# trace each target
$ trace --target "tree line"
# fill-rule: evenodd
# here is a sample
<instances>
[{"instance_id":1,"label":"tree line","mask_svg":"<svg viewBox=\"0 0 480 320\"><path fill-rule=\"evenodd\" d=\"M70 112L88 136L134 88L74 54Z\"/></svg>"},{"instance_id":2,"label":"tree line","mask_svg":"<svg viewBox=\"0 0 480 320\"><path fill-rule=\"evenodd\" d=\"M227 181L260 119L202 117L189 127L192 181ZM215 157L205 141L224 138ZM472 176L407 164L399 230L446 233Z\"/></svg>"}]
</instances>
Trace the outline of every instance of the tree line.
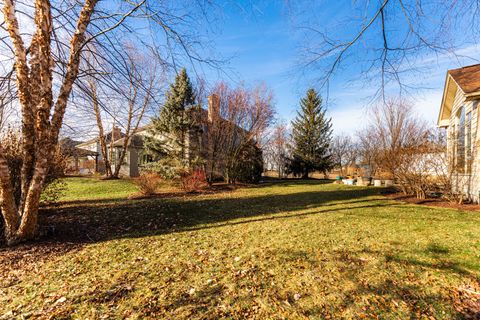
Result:
<instances>
[{"instance_id":1,"label":"tree line","mask_svg":"<svg viewBox=\"0 0 480 320\"><path fill-rule=\"evenodd\" d=\"M185 69L182 69L166 94L165 102L161 105L157 114L152 119L152 123L145 140L146 152L151 155L153 161L146 166L145 171L156 172L165 179L181 178L185 175L189 176L193 174L199 177L198 173L199 169L209 184L220 178L228 183L243 182L258 182L262 174L263 164L262 152L260 148L260 138L272 123L275 113L272 92L264 85L249 87L242 85L233 88L224 82L218 83L209 91L195 89ZM208 109L204 109L200 102L208 100Z\"/></svg>"},{"instance_id":2,"label":"tree line","mask_svg":"<svg viewBox=\"0 0 480 320\"><path fill-rule=\"evenodd\" d=\"M0 51L6 58L2 64L5 71L0 78L0 125L4 125L12 109L18 109L20 136L17 152L20 156L20 162L7 156L7 150L14 150L4 143L0 144L0 204L7 241L11 244L33 238L37 233L40 199L50 173L51 160L55 158L61 131L81 122L78 117L84 104L95 104L94 113L117 114L116 118L123 118L129 137L136 131L145 111L156 104L159 90L157 82L143 72L131 58L136 58L135 48L145 54L148 61L154 61L159 70L169 71L178 69L178 65L185 62L218 67L222 60L205 54L206 44L198 30L209 25L212 1L123 1L103 2L95 0L75 1L52 1L48 0L24 1L5 0L2 4L4 22L1 27ZM359 24L358 33L351 39L332 40L325 30L307 29L316 32L320 45L313 50L314 56L309 66L330 57L327 69L320 78L327 81L359 42L380 43L380 50L373 49L375 56L367 55L366 59L375 63L366 66L367 70L380 70L381 94L388 81L401 79L399 66L413 56L423 53L444 53L455 46L443 43L445 32L458 22L472 23L467 35L475 35L478 29L477 19L478 1L464 1L453 4L449 1L440 1L437 6L428 6L425 1L395 1L367 2L366 17L352 21ZM316 99L313 95L306 98L305 117L299 116L293 125L296 137L287 169L306 177L312 169L322 170L331 165L327 137L330 130L326 120L320 120ZM255 112L262 109L261 105L253 104L240 89L229 89L228 99L247 105L242 111L232 110L233 103L220 103L227 118L238 120L241 128L256 128L264 125ZM392 44L393 28L389 25L400 12L404 18L405 38ZM431 33L431 28L423 28L431 15L425 15L426 5L430 12L440 12L444 22ZM127 107L113 113L101 97L126 102ZM225 162L229 179L235 180L235 164L226 157ZM366 36L371 29L381 35L372 42ZM12 166L12 161L20 167L18 176ZM230 153L239 157L244 153L237 151ZM256 95L254 90L247 95L250 99ZM230 149L231 143L220 140ZM301 125L306 124L317 129L313 130ZM111 175L116 175L118 169L114 168Z\"/></svg>"}]
</instances>

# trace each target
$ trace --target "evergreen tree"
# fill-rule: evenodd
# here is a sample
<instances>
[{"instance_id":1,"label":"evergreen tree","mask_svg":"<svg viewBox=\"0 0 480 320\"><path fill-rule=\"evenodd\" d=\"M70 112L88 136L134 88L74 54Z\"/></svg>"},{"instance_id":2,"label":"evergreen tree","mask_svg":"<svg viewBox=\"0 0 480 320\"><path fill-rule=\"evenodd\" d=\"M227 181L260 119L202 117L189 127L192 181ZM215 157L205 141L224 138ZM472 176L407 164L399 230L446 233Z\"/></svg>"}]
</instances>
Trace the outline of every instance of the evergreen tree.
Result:
<instances>
[{"instance_id":1,"label":"evergreen tree","mask_svg":"<svg viewBox=\"0 0 480 320\"><path fill-rule=\"evenodd\" d=\"M308 174L315 169L324 172L332 167L332 159L329 151L332 138L332 130L331 119L326 118L326 111L322 106L322 99L314 89L308 89L306 97L301 99L300 104L301 109L297 112L297 116L292 122L292 138L293 142L292 159L290 160L289 171L304 178L308 178Z\"/></svg>"},{"instance_id":2,"label":"evergreen tree","mask_svg":"<svg viewBox=\"0 0 480 320\"><path fill-rule=\"evenodd\" d=\"M149 132L155 136L169 136L168 143L155 139L146 139L146 148L151 152L168 156L174 160L183 161L185 158L185 144L187 135L193 124L193 120L189 111L195 106L195 96L193 88L185 68L183 68L175 79L175 83L171 85L169 90L166 95L166 100L158 116L152 119L152 127Z\"/></svg>"}]
</instances>

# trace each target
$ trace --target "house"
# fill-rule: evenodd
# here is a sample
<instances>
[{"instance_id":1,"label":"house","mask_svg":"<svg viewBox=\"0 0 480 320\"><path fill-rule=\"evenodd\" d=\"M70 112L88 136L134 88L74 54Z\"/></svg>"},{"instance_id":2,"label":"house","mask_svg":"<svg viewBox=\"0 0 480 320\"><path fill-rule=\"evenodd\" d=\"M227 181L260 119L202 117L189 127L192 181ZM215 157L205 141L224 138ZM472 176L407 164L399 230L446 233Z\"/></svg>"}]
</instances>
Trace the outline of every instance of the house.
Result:
<instances>
[{"instance_id":1,"label":"house","mask_svg":"<svg viewBox=\"0 0 480 320\"><path fill-rule=\"evenodd\" d=\"M477 202L480 200L480 176L478 172L480 168L480 158L477 154L478 132L477 127L479 114L478 113L478 106L480 98L480 64L454 69L447 72L443 95L438 121L438 126L446 129L447 137L447 148L449 165L452 175L454 188L463 193L471 200Z\"/></svg>"},{"instance_id":2,"label":"house","mask_svg":"<svg viewBox=\"0 0 480 320\"><path fill-rule=\"evenodd\" d=\"M87 174L95 172L101 173L105 173L105 166L101 150L100 140L97 136L95 138L79 143L75 145L77 152L80 156L75 158L77 173L82 174ZM121 131L119 127L115 126L110 133L105 134L105 139L107 146L109 146L116 141L117 141L125 136Z\"/></svg>"},{"instance_id":3,"label":"house","mask_svg":"<svg viewBox=\"0 0 480 320\"><path fill-rule=\"evenodd\" d=\"M71 174L72 173L76 174L81 173L82 169L83 173L95 171L98 163L98 158L99 154L95 151L85 149L77 147L79 145L83 143L80 141L76 141L72 139L67 137L60 140L59 143L62 154L66 156L66 160L65 173Z\"/></svg>"},{"instance_id":4,"label":"house","mask_svg":"<svg viewBox=\"0 0 480 320\"><path fill-rule=\"evenodd\" d=\"M142 166L153 160L152 156L144 150L144 142L146 137L152 137L149 129L151 125L148 125L136 130L135 134L131 136L127 147L125 159L120 168L120 175L124 176L135 177L139 176ZM191 132L187 135L185 143L186 147L185 156L187 160L195 158L199 152L205 151L206 147L206 134L209 129L208 125L219 112L219 98L213 95L208 98L208 110L200 109L194 116L199 118L200 128ZM75 158L75 163L76 173L83 174L89 174L94 172L105 173L105 165L103 161L99 137L90 140L80 143L75 146L81 156ZM125 135L120 128L116 127L106 137L107 151L110 155L112 167L119 161L120 156L125 140ZM167 148L173 145L172 141L173 137L164 135L153 137Z\"/></svg>"}]
</instances>

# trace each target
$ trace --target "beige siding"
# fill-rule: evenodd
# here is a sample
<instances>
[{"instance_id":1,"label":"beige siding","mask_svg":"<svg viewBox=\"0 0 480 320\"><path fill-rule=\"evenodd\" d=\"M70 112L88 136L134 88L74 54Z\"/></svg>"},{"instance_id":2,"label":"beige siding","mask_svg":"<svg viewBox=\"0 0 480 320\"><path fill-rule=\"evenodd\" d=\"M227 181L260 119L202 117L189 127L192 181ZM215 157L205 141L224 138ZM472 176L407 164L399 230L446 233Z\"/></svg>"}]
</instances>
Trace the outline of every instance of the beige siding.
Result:
<instances>
[{"instance_id":1,"label":"beige siding","mask_svg":"<svg viewBox=\"0 0 480 320\"><path fill-rule=\"evenodd\" d=\"M457 121L457 114L461 107L465 107L465 114L471 114L471 143L472 165L470 174L458 174L456 177L456 188L457 188L465 193L474 201L478 202L480 198L480 177L477 173L480 168L480 157L478 154L478 144L480 143L477 126L478 122L478 109L477 105L478 101L467 101L464 93L458 88L452 107L452 110L449 123L448 134L448 153L452 156L455 149L455 141L456 137L455 133Z\"/></svg>"}]
</instances>

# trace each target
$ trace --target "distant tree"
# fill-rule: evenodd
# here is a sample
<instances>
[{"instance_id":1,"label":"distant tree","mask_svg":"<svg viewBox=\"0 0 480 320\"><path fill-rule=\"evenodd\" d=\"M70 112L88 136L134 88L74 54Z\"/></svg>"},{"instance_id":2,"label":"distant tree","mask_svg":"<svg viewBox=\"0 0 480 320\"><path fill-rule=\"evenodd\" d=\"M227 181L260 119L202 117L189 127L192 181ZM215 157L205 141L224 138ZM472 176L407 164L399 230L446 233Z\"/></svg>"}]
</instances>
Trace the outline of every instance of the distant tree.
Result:
<instances>
[{"instance_id":1,"label":"distant tree","mask_svg":"<svg viewBox=\"0 0 480 320\"><path fill-rule=\"evenodd\" d=\"M258 180L261 174L263 165L262 153L259 147L259 142L271 124L275 113L272 93L270 89L263 85L256 86L252 88L241 86L232 89L226 84L222 82L216 85L212 93L213 107L207 123L206 142L206 162L209 182L213 180L215 171L220 171L225 181L232 184L237 181L254 182Z\"/></svg>"},{"instance_id":2,"label":"distant tree","mask_svg":"<svg viewBox=\"0 0 480 320\"><path fill-rule=\"evenodd\" d=\"M402 165L405 160L405 155L410 152L407 150L417 149L425 143L425 137L428 131L424 120L415 115L412 104L401 98L395 99L391 98L387 102L376 105L372 110L372 115L369 127L366 128L368 133L366 139L370 140L374 147L375 161L378 169L379 168L392 178L397 178L398 170Z\"/></svg>"},{"instance_id":3,"label":"distant tree","mask_svg":"<svg viewBox=\"0 0 480 320\"><path fill-rule=\"evenodd\" d=\"M151 152L165 154L172 158L182 161L185 160L185 145L188 132L192 128L194 119L189 116L189 109L195 106L196 100L194 90L185 68L183 68L175 79L175 83L171 85L169 92L166 95L166 100L158 116L152 119L153 126L151 130L151 135L162 135L171 137L171 144L165 145L161 140L155 139L147 139L146 146Z\"/></svg>"},{"instance_id":4,"label":"distant tree","mask_svg":"<svg viewBox=\"0 0 480 320\"><path fill-rule=\"evenodd\" d=\"M285 174L286 159L288 158L288 151L289 137L287 125L283 122L279 122L273 129L266 142L264 146L264 156L268 165L270 165L272 170L276 170L279 178L283 178Z\"/></svg>"},{"instance_id":5,"label":"distant tree","mask_svg":"<svg viewBox=\"0 0 480 320\"><path fill-rule=\"evenodd\" d=\"M349 166L355 164L357 156L357 145L350 136L346 135L338 135L333 138L331 152L332 150L332 158L334 166L339 167L341 175L344 175L344 168Z\"/></svg>"},{"instance_id":6,"label":"distant tree","mask_svg":"<svg viewBox=\"0 0 480 320\"><path fill-rule=\"evenodd\" d=\"M324 172L332 167L333 163L330 151L330 147L332 139L332 130L331 119L326 118L326 111L322 106L322 99L314 89L309 89L305 98L301 98L300 105L301 109L297 112L297 116L292 122L292 136L293 144L292 157L290 165L290 169L301 170L301 176L306 179L309 173L314 170L318 170ZM292 171L294 174L299 173Z\"/></svg>"},{"instance_id":7,"label":"distant tree","mask_svg":"<svg viewBox=\"0 0 480 320\"><path fill-rule=\"evenodd\" d=\"M358 142L357 148L357 153L360 166L362 166L364 170L364 175L369 176L376 176L379 171L377 161L378 163L377 153L379 153L379 148L376 140L371 138L375 135L373 126L369 126L356 133L357 138Z\"/></svg>"},{"instance_id":8,"label":"distant tree","mask_svg":"<svg viewBox=\"0 0 480 320\"><path fill-rule=\"evenodd\" d=\"M105 167L105 174L107 178L119 178L121 167L125 160L128 148L142 121L147 110L151 108L157 94L158 90L155 86L158 79L159 71L157 67L157 62L152 55L145 55L131 48L127 48L125 56L125 64L124 68L127 69L128 81L124 81L118 85L119 89L123 92L121 95L115 92L107 93L100 97L99 92L103 88L98 88L99 81L97 81L92 77L87 81L88 91L95 116L99 135L98 136L101 152ZM107 146L107 135L104 130L104 120L102 116L102 106L106 104L101 103L103 99L113 101L117 100L122 107L115 109L111 107L108 114L112 116L114 125L112 128L110 140L110 146ZM118 149L118 153L114 158L114 141L123 137L123 141ZM114 134L116 124L125 129L122 135L119 131L117 135Z\"/></svg>"}]
</instances>

